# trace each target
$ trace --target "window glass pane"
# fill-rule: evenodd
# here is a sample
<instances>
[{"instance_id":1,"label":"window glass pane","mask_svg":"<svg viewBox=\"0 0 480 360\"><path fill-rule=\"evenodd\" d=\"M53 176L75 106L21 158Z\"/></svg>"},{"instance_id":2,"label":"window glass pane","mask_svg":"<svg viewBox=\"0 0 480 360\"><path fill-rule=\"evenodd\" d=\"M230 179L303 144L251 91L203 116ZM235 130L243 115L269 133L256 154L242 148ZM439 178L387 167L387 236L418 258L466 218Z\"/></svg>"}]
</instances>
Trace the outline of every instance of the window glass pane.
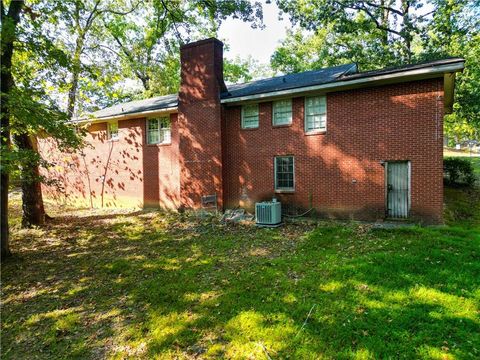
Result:
<instances>
[{"instance_id":1,"label":"window glass pane","mask_svg":"<svg viewBox=\"0 0 480 360\"><path fill-rule=\"evenodd\" d=\"M148 119L147 122L147 143L150 144L156 144L160 142L159 133L159 120L157 119Z\"/></svg>"},{"instance_id":2,"label":"window glass pane","mask_svg":"<svg viewBox=\"0 0 480 360\"><path fill-rule=\"evenodd\" d=\"M254 128L258 127L259 121L259 111L258 104L254 104L252 105L246 105L242 107L242 128Z\"/></svg>"},{"instance_id":3,"label":"window glass pane","mask_svg":"<svg viewBox=\"0 0 480 360\"><path fill-rule=\"evenodd\" d=\"M170 120L167 116L162 118L154 119L147 119L147 140L148 144L154 144L171 143L171 125Z\"/></svg>"},{"instance_id":4,"label":"window glass pane","mask_svg":"<svg viewBox=\"0 0 480 360\"><path fill-rule=\"evenodd\" d=\"M318 96L316 97L312 97L306 98L305 103L305 131L326 130L326 96Z\"/></svg>"},{"instance_id":5,"label":"window glass pane","mask_svg":"<svg viewBox=\"0 0 480 360\"><path fill-rule=\"evenodd\" d=\"M278 190L294 190L294 158L291 156L286 156L284 157L275 157L275 188Z\"/></svg>"},{"instance_id":6,"label":"window glass pane","mask_svg":"<svg viewBox=\"0 0 480 360\"><path fill-rule=\"evenodd\" d=\"M108 123L108 138L111 139L118 139L118 123L116 122L112 123Z\"/></svg>"},{"instance_id":7,"label":"window glass pane","mask_svg":"<svg viewBox=\"0 0 480 360\"><path fill-rule=\"evenodd\" d=\"M150 131L148 134L148 143L151 144L155 144L159 143L159 135L158 131Z\"/></svg>"},{"instance_id":8,"label":"window glass pane","mask_svg":"<svg viewBox=\"0 0 480 360\"><path fill-rule=\"evenodd\" d=\"M273 124L275 125L279 125L290 124L292 121L292 103L291 98L287 100L275 101L273 104Z\"/></svg>"},{"instance_id":9,"label":"window glass pane","mask_svg":"<svg viewBox=\"0 0 480 360\"><path fill-rule=\"evenodd\" d=\"M160 126L161 128L160 133L160 137L161 143L171 143L171 123L169 117L165 117L160 119Z\"/></svg>"},{"instance_id":10,"label":"window glass pane","mask_svg":"<svg viewBox=\"0 0 480 360\"><path fill-rule=\"evenodd\" d=\"M163 129L170 129L170 127L171 127L169 118L165 117L159 119L160 123L160 127Z\"/></svg>"},{"instance_id":11,"label":"window glass pane","mask_svg":"<svg viewBox=\"0 0 480 360\"><path fill-rule=\"evenodd\" d=\"M170 129L161 129L160 136L160 143L171 143L171 134Z\"/></svg>"},{"instance_id":12,"label":"window glass pane","mask_svg":"<svg viewBox=\"0 0 480 360\"><path fill-rule=\"evenodd\" d=\"M158 130L159 126L159 122L158 119L149 119L148 122L148 130L150 131L154 131Z\"/></svg>"}]
</instances>

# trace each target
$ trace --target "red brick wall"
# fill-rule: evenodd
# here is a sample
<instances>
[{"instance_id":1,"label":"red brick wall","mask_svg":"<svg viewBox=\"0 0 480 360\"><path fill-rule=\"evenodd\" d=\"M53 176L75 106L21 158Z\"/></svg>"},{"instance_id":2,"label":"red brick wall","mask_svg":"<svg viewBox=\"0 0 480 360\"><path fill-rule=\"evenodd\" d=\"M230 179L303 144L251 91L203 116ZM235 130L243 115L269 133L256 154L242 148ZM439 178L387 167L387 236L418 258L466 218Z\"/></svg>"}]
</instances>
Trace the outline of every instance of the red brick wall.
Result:
<instances>
[{"instance_id":1,"label":"red brick wall","mask_svg":"<svg viewBox=\"0 0 480 360\"><path fill-rule=\"evenodd\" d=\"M56 186L44 187L46 195L61 200L89 206L158 206L173 208L180 206L199 207L201 195L217 193L220 204L224 195L225 207L243 206L251 209L256 201L269 199L274 195L274 173L273 160L276 155L295 155L295 192L290 194L275 194L284 204L306 209L312 206L322 215L330 217L365 219L383 218L385 214L384 170L380 161L397 160L411 160L411 216L431 222L440 222L442 217L443 197L442 170L442 151L443 85L440 79L330 93L327 97L327 130L325 134L306 135L304 131L303 108L304 98L293 98L293 125L273 129L271 118L271 102L260 103L260 124L258 129L244 130L240 129L241 111L240 106L223 108L218 99L219 83L217 78L201 75L208 67L197 73L184 70L178 120L176 114L172 115L172 145L145 145L145 118L119 121L120 140L112 142L106 139L106 123L98 123L90 126L87 140L93 147L84 148L85 156L59 153L47 138L40 141L40 150L46 159L56 163L48 173L49 179L57 179L64 189L60 192ZM184 63L197 70L202 67L196 62L201 54L214 54L209 66L217 67L215 46L194 48L184 53Z\"/></svg>"},{"instance_id":2,"label":"red brick wall","mask_svg":"<svg viewBox=\"0 0 480 360\"><path fill-rule=\"evenodd\" d=\"M293 98L293 125L286 127L272 128L272 102L260 103L259 129L241 130L241 108L237 106L225 109L224 158L224 182L226 207L241 206L251 207L256 201L270 199L274 194L274 155L295 155L295 192L290 194L275 194L283 203L307 209L313 206L322 215L331 217L367 219L383 218L385 214L385 201L384 170L380 160L411 160L411 215L432 222L440 222L442 217L443 197L442 170L442 135L443 101L437 97L443 96L443 84L440 79L331 93L327 95L327 130L325 134L305 135L303 115L304 98Z\"/></svg>"},{"instance_id":3,"label":"red brick wall","mask_svg":"<svg viewBox=\"0 0 480 360\"><path fill-rule=\"evenodd\" d=\"M180 164L180 190L182 205L188 208L197 208L201 206L201 196L217 194L219 204L221 207L223 196L222 173L222 141L220 92L224 89L223 76L223 44L215 39L209 39L181 47L181 86L179 94L179 102Z\"/></svg>"},{"instance_id":4,"label":"red brick wall","mask_svg":"<svg viewBox=\"0 0 480 360\"><path fill-rule=\"evenodd\" d=\"M147 145L145 133L146 122L144 118L124 120L119 121L119 141L107 141L106 122L90 125L86 139L87 145L83 150L84 157L80 153L72 154L60 153L51 139L39 139L39 150L47 160L55 164L45 174L49 180L55 180L59 185L44 186L44 193L47 198L52 198L58 201L86 206L101 207L128 207L157 206L169 208L175 208L179 206L178 125L176 114L171 114L172 130L172 145Z\"/></svg>"}]
</instances>

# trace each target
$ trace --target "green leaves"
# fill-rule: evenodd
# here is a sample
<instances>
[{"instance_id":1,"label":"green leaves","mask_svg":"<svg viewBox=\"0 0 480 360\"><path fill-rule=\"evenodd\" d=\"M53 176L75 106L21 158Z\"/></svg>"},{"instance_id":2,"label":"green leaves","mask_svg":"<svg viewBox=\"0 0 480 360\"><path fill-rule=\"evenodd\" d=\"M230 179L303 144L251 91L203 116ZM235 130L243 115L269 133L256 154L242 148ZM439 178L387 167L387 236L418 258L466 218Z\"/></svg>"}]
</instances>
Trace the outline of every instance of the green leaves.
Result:
<instances>
[{"instance_id":1,"label":"green leaves","mask_svg":"<svg viewBox=\"0 0 480 360\"><path fill-rule=\"evenodd\" d=\"M362 71L409 63L455 56L464 57L466 61L465 71L457 76L455 114L446 119L445 128L448 135L458 138L480 138L480 65L478 61L480 57L480 9L476 0L437 0L423 1L419 0L394 2L387 0L376 1L330 0L277 0L278 7L290 16L291 20L300 27L294 31L288 32L287 37L272 55L271 64L274 69L284 72L296 72L353 62L357 63Z\"/></svg>"},{"instance_id":2,"label":"green leaves","mask_svg":"<svg viewBox=\"0 0 480 360\"><path fill-rule=\"evenodd\" d=\"M8 105L10 110L11 120L11 131L12 135L24 133L34 136L38 136L44 133L55 138L61 150L72 150L79 147L82 143L82 139L78 137L73 125L67 122L68 119L66 113L57 108L54 104L46 102L42 99L43 93L33 89L21 88L17 87L10 92L8 98Z\"/></svg>"},{"instance_id":3,"label":"green leaves","mask_svg":"<svg viewBox=\"0 0 480 360\"><path fill-rule=\"evenodd\" d=\"M164 1L160 0L149 3L128 15L107 15L103 21L109 36L106 40L111 51L110 55L115 54L119 62L119 71L126 78L136 79L141 85L142 89L130 94L133 98L141 98L174 93L178 91L180 80L179 48L181 44L195 38L215 35L222 21L229 17L238 18L252 23L252 27L260 27L262 23L262 12L260 3L246 0L200 1ZM234 81L241 79L248 79L247 61L243 63L239 60L226 65L227 79Z\"/></svg>"}]
</instances>

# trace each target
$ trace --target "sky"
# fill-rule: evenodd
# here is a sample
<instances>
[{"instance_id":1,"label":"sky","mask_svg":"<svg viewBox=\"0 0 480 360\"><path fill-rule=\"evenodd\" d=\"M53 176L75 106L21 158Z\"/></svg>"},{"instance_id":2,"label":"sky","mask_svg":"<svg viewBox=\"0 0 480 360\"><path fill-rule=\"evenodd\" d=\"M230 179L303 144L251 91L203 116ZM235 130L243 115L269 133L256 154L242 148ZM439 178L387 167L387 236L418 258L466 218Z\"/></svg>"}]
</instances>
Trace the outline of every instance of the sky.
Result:
<instances>
[{"instance_id":1,"label":"sky","mask_svg":"<svg viewBox=\"0 0 480 360\"><path fill-rule=\"evenodd\" d=\"M261 0L263 7L263 20L265 27L264 29L252 29L249 24L239 20L228 18L220 27L218 34L221 40L225 40L230 49L225 53L225 56L232 59L238 56L242 58L246 58L250 55L260 63L270 63L270 58L280 41L286 37L286 28L292 27L286 15L283 20L279 20L279 10L275 2L267 4L265 0Z\"/></svg>"}]
</instances>

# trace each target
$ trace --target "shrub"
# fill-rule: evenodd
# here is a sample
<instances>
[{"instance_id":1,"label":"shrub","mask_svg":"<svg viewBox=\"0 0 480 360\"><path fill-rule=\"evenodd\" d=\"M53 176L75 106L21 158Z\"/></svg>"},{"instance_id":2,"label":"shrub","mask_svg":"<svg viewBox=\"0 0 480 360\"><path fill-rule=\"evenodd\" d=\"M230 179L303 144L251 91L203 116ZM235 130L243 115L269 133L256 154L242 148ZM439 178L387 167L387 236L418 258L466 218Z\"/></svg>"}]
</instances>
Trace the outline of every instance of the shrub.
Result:
<instances>
[{"instance_id":1,"label":"shrub","mask_svg":"<svg viewBox=\"0 0 480 360\"><path fill-rule=\"evenodd\" d=\"M453 157L449 158L445 158L443 167L444 169L444 178L446 183L450 185L464 185L471 186L475 183L476 179L473 166L471 162L467 159L462 158L458 157Z\"/></svg>"}]
</instances>

